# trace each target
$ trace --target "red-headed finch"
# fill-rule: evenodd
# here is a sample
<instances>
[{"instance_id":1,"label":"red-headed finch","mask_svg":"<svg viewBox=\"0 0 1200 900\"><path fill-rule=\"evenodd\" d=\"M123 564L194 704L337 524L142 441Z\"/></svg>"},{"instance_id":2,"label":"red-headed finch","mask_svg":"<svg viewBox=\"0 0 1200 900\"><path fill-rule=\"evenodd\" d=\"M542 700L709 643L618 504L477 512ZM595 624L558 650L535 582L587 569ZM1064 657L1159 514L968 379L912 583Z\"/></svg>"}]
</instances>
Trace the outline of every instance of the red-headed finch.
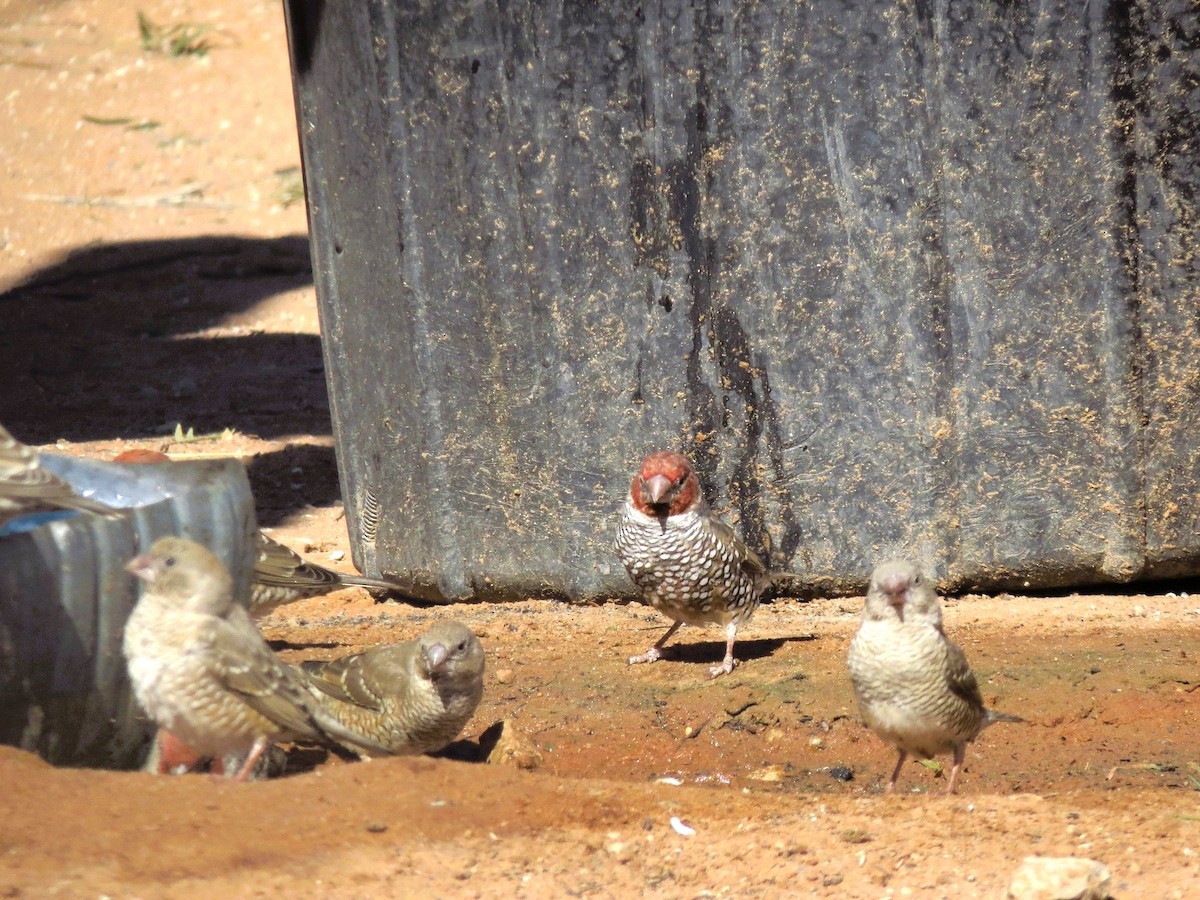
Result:
<instances>
[{"instance_id":1,"label":"red-headed finch","mask_svg":"<svg viewBox=\"0 0 1200 900\"><path fill-rule=\"evenodd\" d=\"M737 537L731 528L711 513L701 494L698 479L687 457L675 452L659 452L646 456L632 482L616 538L616 551L645 602L675 621L666 632L647 652L629 659L630 664L656 661L664 645L682 624L700 625L715 623L725 627L726 652L722 663L709 670L712 678L732 671L735 665L733 650L738 627L750 619L771 577L760 558Z\"/></svg>"}]
</instances>

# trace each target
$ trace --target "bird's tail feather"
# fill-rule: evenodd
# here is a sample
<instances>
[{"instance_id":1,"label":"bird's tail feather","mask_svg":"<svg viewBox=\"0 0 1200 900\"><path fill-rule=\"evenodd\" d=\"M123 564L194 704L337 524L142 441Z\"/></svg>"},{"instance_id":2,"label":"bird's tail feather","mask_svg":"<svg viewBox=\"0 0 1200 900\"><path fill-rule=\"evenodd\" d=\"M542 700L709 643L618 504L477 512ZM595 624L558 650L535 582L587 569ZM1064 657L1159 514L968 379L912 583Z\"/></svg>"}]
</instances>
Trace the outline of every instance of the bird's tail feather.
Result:
<instances>
[{"instance_id":1,"label":"bird's tail feather","mask_svg":"<svg viewBox=\"0 0 1200 900\"><path fill-rule=\"evenodd\" d=\"M999 722L1022 723L1028 721L1019 716L988 709L985 723L985 727Z\"/></svg>"}]
</instances>

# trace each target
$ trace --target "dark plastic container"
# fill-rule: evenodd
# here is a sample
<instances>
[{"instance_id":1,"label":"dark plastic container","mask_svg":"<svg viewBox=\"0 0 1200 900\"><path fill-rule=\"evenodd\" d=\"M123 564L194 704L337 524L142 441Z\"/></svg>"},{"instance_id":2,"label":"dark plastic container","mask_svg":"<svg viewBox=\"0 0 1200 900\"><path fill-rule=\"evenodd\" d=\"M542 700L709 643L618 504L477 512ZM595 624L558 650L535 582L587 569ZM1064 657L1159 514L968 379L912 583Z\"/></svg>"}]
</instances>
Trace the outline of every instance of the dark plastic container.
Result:
<instances>
[{"instance_id":1,"label":"dark plastic container","mask_svg":"<svg viewBox=\"0 0 1200 900\"><path fill-rule=\"evenodd\" d=\"M879 3L431 3L286 2L332 413L356 564L407 581L413 592L438 599L543 594L576 598L628 595L632 588L610 547L630 474L645 451L672 446L693 456L708 496L775 568L794 571L816 590L855 590L879 558L900 551L928 565L948 586L1049 587L1193 573L1199 552L1200 345L1194 227L1200 183L1195 12L1191 4Z\"/></svg>"}]
</instances>

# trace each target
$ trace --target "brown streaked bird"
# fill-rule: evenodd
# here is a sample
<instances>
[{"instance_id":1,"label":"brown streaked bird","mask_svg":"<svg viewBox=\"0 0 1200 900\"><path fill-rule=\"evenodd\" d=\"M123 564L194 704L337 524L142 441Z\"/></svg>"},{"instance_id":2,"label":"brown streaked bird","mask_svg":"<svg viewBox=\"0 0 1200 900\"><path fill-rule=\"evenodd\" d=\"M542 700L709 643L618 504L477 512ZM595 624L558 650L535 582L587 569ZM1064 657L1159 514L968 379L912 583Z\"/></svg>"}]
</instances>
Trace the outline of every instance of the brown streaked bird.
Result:
<instances>
[{"instance_id":1,"label":"brown streaked bird","mask_svg":"<svg viewBox=\"0 0 1200 900\"><path fill-rule=\"evenodd\" d=\"M396 592L399 587L387 581L359 575L346 574L306 561L291 549L258 531L256 535L256 554L249 608L255 617L265 616L280 605L354 586L374 591ZM163 452L135 447L118 455L113 461L136 464L170 462L171 458Z\"/></svg>"},{"instance_id":2,"label":"brown streaked bird","mask_svg":"<svg viewBox=\"0 0 1200 900\"><path fill-rule=\"evenodd\" d=\"M30 513L52 509L71 509L115 517L124 515L123 511L80 495L65 481L41 465L36 451L14 438L4 427L0 425L0 523Z\"/></svg>"},{"instance_id":3,"label":"brown streaked bird","mask_svg":"<svg viewBox=\"0 0 1200 900\"><path fill-rule=\"evenodd\" d=\"M850 676L861 713L868 727L880 738L897 749L899 756L885 791L892 792L908 754L927 760L939 754L953 753L953 764L945 793L954 794L968 744L986 727L1000 721L1021 722L1021 718L987 709L975 677L961 648L948 639L943 630L941 605L931 583L909 562L897 559L879 564L872 573L860 628L850 646L848 661Z\"/></svg>"},{"instance_id":4,"label":"brown streaked bird","mask_svg":"<svg viewBox=\"0 0 1200 900\"><path fill-rule=\"evenodd\" d=\"M362 587L374 591L394 592L399 589L396 585L383 580L357 575L344 574L306 561L292 550L260 532L256 536L256 558L250 604L251 612L257 616L263 616L278 606L296 600L311 597L352 586Z\"/></svg>"},{"instance_id":5,"label":"brown streaked bird","mask_svg":"<svg viewBox=\"0 0 1200 900\"><path fill-rule=\"evenodd\" d=\"M143 709L164 730L202 756L221 758L236 754L245 761L233 778L244 780L270 741L306 738L326 742L331 739L313 720L314 701L300 672L279 660L264 640L244 607L234 602L231 576L222 562L204 546L179 537L163 537L129 563L127 569L145 584L126 626L123 647L134 692Z\"/></svg>"},{"instance_id":6,"label":"brown streaked bird","mask_svg":"<svg viewBox=\"0 0 1200 900\"><path fill-rule=\"evenodd\" d=\"M316 719L326 731L336 734L342 747L364 757L424 753L442 749L460 734L482 697L485 653L476 635L462 623L444 620L435 623L418 639L374 648L329 662L307 661L301 665L320 704Z\"/></svg>"},{"instance_id":7,"label":"brown streaked bird","mask_svg":"<svg viewBox=\"0 0 1200 900\"><path fill-rule=\"evenodd\" d=\"M738 628L749 620L758 606L762 592L773 579L760 558L738 537L729 526L710 512L701 494L699 482L689 460L678 452L658 452L646 456L632 481L616 539L615 550L645 602L674 620L665 634L645 653L629 658L629 664L657 661L664 645L682 624L701 625L716 623L725 629L726 652L722 663L710 669L710 678L731 672L736 664L733 653Z\"/></svg>"}]
</instances>

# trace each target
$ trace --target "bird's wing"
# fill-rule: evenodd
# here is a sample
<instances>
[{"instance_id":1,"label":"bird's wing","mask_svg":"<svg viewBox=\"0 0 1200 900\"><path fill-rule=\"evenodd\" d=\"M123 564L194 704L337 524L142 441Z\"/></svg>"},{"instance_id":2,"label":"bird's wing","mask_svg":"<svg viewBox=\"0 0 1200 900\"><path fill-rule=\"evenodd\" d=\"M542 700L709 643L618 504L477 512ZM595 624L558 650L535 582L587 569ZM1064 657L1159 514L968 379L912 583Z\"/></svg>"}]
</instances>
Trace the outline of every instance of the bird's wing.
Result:
<instances>
[{"instance_id":1,"label":"bird's wing","mask_svg":"<svg viewBox=\"0 0 1200 900\"><path fill-rule=\"evenodd\" d=\"M375 648L371 653L359 653L325 663L311 661L304 663L302 667L311 684L327 695L369 710L382 711L386 695L398 693L406 676L390 657L394 648Z\"/></svg>"},{"instance_id":2,"label":"bird's wing","mask_svg":"<svg viewBox=\"0 0 1200 900\"><path fill-rule=\"evenodd\" d=\"M243 607L236 605L224 619L215 619L209 624L205 642L209 649L209 665L214 674L225 687L262 716L297 735L321 740L324 736L313 720L310 700L297 670L279 660L264 640Z\"/></svg>"},{"instance_id":3,"label":"bird's wing","mask_svg":"<svg viewBox=\"0 0 1200 900\"><path fill-rule=\"evenodd\" d=\"M84 510L110 516L122 516L121 511L100 502L78 495L68 483L38 463L37 452L17 440L0 425L0 497L23 501Z\"/></svg>"},{"instance_id":4,"label":"bird's wing","mask_svg":"<svg viewBox=\"0 0 1200 900\"><path fill-rule=\"evenodd\" d=\"M321 728L334 737L346 748L365 755L392 755L396 751L343 721L345 713L337 708L335 701L376 715L387 715L383 702L387 694L395 695L402 692L404 681L389 676L394 667L384 665L381 670L375 666L377 651L369 655L363 652L326 663L307 661L302 667L311 687L318 691L315 717ZM361 713L353 718L362 719Z\"/></svg>"},{"instance_id":5,"label":"bird's wing","mask_svg":"<svg viewBox=\"0 0 1200 900\"><path fill-rule=\"evenodd\" d=\"M960 647L947 639L946 672L946 682L950 691L975 708L982 710L984 706L982 695L976 678L970 667L965 655Z\"/></svg>"},{"instance_id":6,"label":"bird's wing","mask_svg":"<svg viewBox=\"0 0 1200 900\"><path fill-rule=\"evenodd\" d=\"M344 574L306 561L292 550L260 532L256 536L256 546L257 556L254 571L254 579L257 583L274 586L295 587L317 590L331 590L340 585L353 585L377 590L394 591L398 587L390 582L359 575Z\"/></svg>"},{"instance_id":7,"label":"bird's wing","mask_svg":"<svg viewBox=\"0 0 1200 900\"><path fill-rule=\"evenodd\" d=\"M262 584L293 587L331 588L338 583L337 574L329 570L308 564L296 553L258 531L256 538L257 556L254 569L254 580Z\"/></svg>"},{"instance_id":8,"label":"bird's wing","mask_svg":"<svg viewBox=\"0 0 1200 900\"><path fill-rule=\"evenodd\" d=\"M741 569L748 575L756 579L766 573L766 567L761 558L740 539L731 527L721 520L714 517L710 521L711 528L719 540L731 547Z\"/></svg>"}]
</instances>

